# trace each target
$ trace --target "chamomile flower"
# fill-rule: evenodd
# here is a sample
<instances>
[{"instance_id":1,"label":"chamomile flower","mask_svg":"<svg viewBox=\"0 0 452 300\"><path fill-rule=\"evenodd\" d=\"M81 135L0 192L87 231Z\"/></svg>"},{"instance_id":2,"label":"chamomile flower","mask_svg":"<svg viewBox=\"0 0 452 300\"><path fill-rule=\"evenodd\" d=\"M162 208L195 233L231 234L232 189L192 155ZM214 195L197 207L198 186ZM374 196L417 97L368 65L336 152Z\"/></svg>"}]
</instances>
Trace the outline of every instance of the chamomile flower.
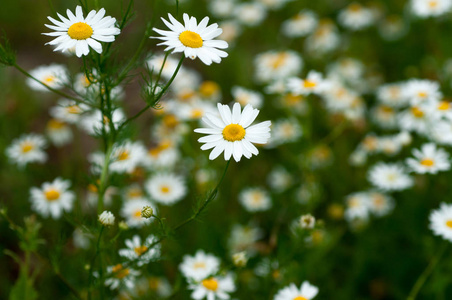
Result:
<instances>
[{"instance_id":1,"label":"chamomile flower","mask_svg":"<svg viewBox=\"0 0 452 300\"><path fill-rule=\"evenodd\" d=\"M391 84L386 84L379 87L376 93L377 99L382 103L389 106L394 107L401 107L407 104L408 100L404 92L403 85L398 83Z\"/></svg>"},{"instance_id":2,"label":"chamomile flower","mask_svg":"<svg viewBox=\"0 0 452 300\"><path fill-rule=\"evenodd\" d=\"M314 32L305 40L305 46L310 53L317 55L321 55L332 51L336 49L339 45L341 41L338 30L335 24L331 20L325 19L327 20L320 20L318 26Z\"/></svg>"},{"instance_id":3,"label":"chamomile flower","mask_svg":"<svg viewBox=\"0 0 452 300\"><path fill-rule=\"evenodd\" d=\"M407 82L404 88L404 93L405 97L409 100L412 105L418 105L422 103L430 103L435 101L439 101L442 97L440 89L439 83L435 81L414 79Z\"/></svg>"},{"instance_id":4,"label":"chamomile flower","mask_svg":"<svg viewBox=\"0 0 452 300\"><path fill-rule=\"evenodd\" d=\"M440 208L432 211L429 218L430 222L429 227L435 235L440 236L445 239L452 242L452 204L441 203Z\"/></svg>"},{"instance_id":5,"label":"chamomile flower","mask_svg":"<svg viewBox=\"0 0 452 300\"><path fill-rule=\"evenodd\" d=\"M368 193L369 199L369 208L371 212L380 217L386 215L391 212L394 207L394 200L389 196L383 193L375 191L373 191Z\"/></svg>"},{"instance_id":6,"label":"chamomile flower","mask_svg":"<svg viewBox=\"0 0 452 300\"><path fill-rule=\"evenodd\" d=\"M316 286L312 285L307 281L304 281L300 287L298 289L294 283L292 283L288 286L278 291L279 292L275 295L274 300L310 300L314 298L318 293L318 289Z\"/></svg>"},{"instance_id":7,"label":"chamomile flower","mask_svg":"<svg viewBox=\"0 0 452 300\"><path fill-rule=\"evenodd\" d=\"M166 205L171 205L181 200L186 194L186 188L185 184L184 179L180 176L173 174L158 173L151 177L145 184L145 188L151 197L151 199L161 204Z\"/></svg>"},{"instance_id":8,"label":"chamomile flower","mask_svg":"<svg viewBox=\"0 0 452 300\"><path fill-rule=\"evenodd\" d=\"M179 22L170 14L168 14L170 22L169 22L162 18L163 21L170 31L166 31L155 28L152 29L163 36L157 37L151 37L165 41L157 45L166 45L167 47L165 51L173 49L173 52L184 52L185 57L188 57L192 59L199 57L201 61L207 65L209 65L213 62L220 63L222 58L229 56L226 52L218 49L225 49L229 46L227 42L220 40L214 40L214 38L219 36L222 32L222 29L215 23L211 25L207 26L209 19L207 16L198 24L195 17L189 17L185 12L183 16L184 26Z\"/></svg>"},{"instance_id":9,"label":"chamomile flower","mask_svg":"<svg viewBox=\"0 0 452 300\"><path fill-rule=\"evenodd\" d=\"M119 250L119 255L128 259L132 261L134 260L138 260L137 265L142 266L160 257L160 250L161 244L153 245L152 244L157 241L156 237L152 235L148 236L143 243L138 235L134 235L132 239L126 239L125 242L127 248ZM151 250L149 247L152 245Z\"/></svg>"},{"instance_id":10,"label":"chamomile flower","mask_svg":"<svg viewBox=\"0 0 452 300\"><path fill-rule=\"evenodd\" d=\"M239 201L246 210L250 212L266 211L270 208L272 204L270 196L267 191L261 188L248 188L239 193Z\"/></svg>"},{"instance_id":11,"label":"chamomile flower","mask_svg":"<svg viewBox=\"0 0 452 300\"><path fill-rule=\"evenodd\" d=\"M200 148L203 150L213 149L209 156L211 160L215 159L224 151L224 160L228 160L233 156L236 162L240 161L241 157L251 158L252 154L257 155L259 150L251 143L266 144L270 136L270 129L271 121L266 121L250 126L259 113L259 110L255 109L249 104L241 111L240 103L235 103L232 110L226 105L218 104L217 106L219 111L220 117L213 114L207 114L202 120L210 128L203 128L195 129L196 133L209 134L197 140L205 144Z\"/></svg>"},{"instance_id":12,"label":"chamomile flower","mask_svg":"<svg viewBox=\"0 0 452 300\"><path fill-rule=\"evenodd\" d=\"M117 288L121 285L123 285L129 289L134 288L136 279L136 276L140 275L140 272L123 265L124 264L118 264L116 265L107 267L107 275L108 277L105 281L105 285L111 287L109 288L113 290Z\"/></svg>"},{"instance_id":13,"label":"chamomile flower","mask_svg":"<svg viewBox=\"0 0 452 300\"><path fill-rule=\"evenodd\" d=\"M450 11L452 7L452 1L448 0L411 0L411 7L414 14L422 18L435 17L441 15Z\"/></svg>"},{"instance_id":14,"label":"chamomile flower","mask_svg":"<svg viewBox=\"0 0 452 300\"><path fill-rule=\"evenodd\" d=\"M397 164L386 163L378 163L369 170L368 174L368 178L371 183L378 188L385 191L399 191L407 189L413 185L413 179L408 175L406 173L403 167Z\"/></svg>"},{"instance_id":15,"label":"chamomile flower","mask_svg":"<svg viewBox=\"0 0 452 300\"><path fill-rule=\"evenodd\" d=\"M281 30L282 30L283 34L289 37L301 37L311 33L316 27L318 23L318 19L317 15L313 12L309 10L303 10L293 17L283 22Z\"/></svg>"},{"instance_id":16,"label":"chamomile flower","mask_svg":"<svg viewBox=\"0 0 452 300\"><path fill-rule=\"evenodd\" d=\"M262 4L258 2L243 2L235 6L234 15L238 22L244 25L252 27L256 26L262 23L267 16L267 12L266 7Z\"/></svg>"},{"instance_id":17,"label":"chamomile flower","mask_svg":"<svg viewBox=\"0 0 452 300\"><path fill-rule=\"evenodd\" d=\"M408 158L407 161L408 166L415 172L421 174L427 173L434 174L438 173L438 171L446 171L450 169L450 163L449 154L445 150L441 149L437 149L436 144L432 143L422 145L421 150L415 149L413 150L413 154L415 158Z\"/></svg>"},{"instance_id":18,"label":"chamomile flower","mask_svg":"<svg viewBox=\"0 0 452 300\"><path fill-rule=\"evenodd\" d=\"M371 25L374 21L374 17L372 11L369 9L364 7L360 4L355 2L348 5L348 7L341 11L338 16L338 20L341 24L343 26L351 30L361 30Z\"/></svg>"},{"instance_id":19,"label":"chamomile flower","mask_svg":"<svg viewBox=\"0 0 452 300\"><path fill-rule=\"evenodd\" d=\"M228 274L224 276L218 276L212 277L205 279L198 283L189 285L189 289L194 290L191 295L192 298L198 300L206 298L207 300L224 299L230 299L229 293L234 292L236 288L231 274Z\"/></svg>"},{"instance_id":20,"label":"chamomile flower","mask_svg":"<svg viewBox=\"0 0 452 300\"><path fill-rule=\"evenodd\" d=\"M249 90L239 86L234 86L231 91L234 101L240 103L241 106L245 106L250 103L253 107L257 108L261 108L263 103L263 95L255 91Z\"/></svg>"},{"instance_id":21,"label":"chamomile flower","mask_svg":"<svg viewBox=\"0 0 452 300\"><path fill-rule=\"evenodd\" d=\"M327 86L327 82L323 78L322 74L318 72L314 71L310 71L305 79L301 79L296 77L290 78L288 80L287 87L290 92L295 95L308 95L312 93L318 94L324 91Z\"/></svg>"},{"instance_id":22,"label":"chamomile flower","mask_svg":"<svg viewBox=\"0 0 452 300\"><path fill-rule=\"evenodd\" d=\"M216 273L219 269L220 264L220 260L216 257L214 255L208 254L201 250L198 250L194 256L185 255L183 258L183 262L180 264L179 268L185 277L196 281L200 281Z\"/></svg>"},{"instance_id":23,"label":"chamomile flower","mask_svg":"<svg viewBox=\"0 0 452 300\"><path fill-rule=\"evenodd\" d=\"M84 112L88 111L89 107L83 104L78 104L74 101L66 99L60 99L57 104L59 105L50 108L50 115L54 118L63 122L70 124L77 124L81 119Z\"/></svg>"},{"instance_id":24,"label":"chamomile flower","mask_svg":"<svg viewBox=\"0 0 452 300\"><path fill-rule=\"evenodd\" d=\"M142 163L145 167L150 169L161 168L167 168L172 167L176 163L180 156L179 152L177 149L175 144L170 141L165 140L160 142L152 147L148 148L146 155L142 159Z\"/></svg>"},{"instance_id":25,"label":"chamomile flower","mask_svg":"<svg viewBox=\"0 0 452 300\"><path fill-rule=\"evenodd\" d=\"M348 221L363 220L367 220L369 216L369 207L370 199L367 193L363 192L356 192L346 197L346 203L347 205L345 213L345 217Z\"/></svg>"},{"instance_id":26,"label":"chamomile flower","mask_svg":"<svg viewBox=\"0 0 452 300\"><path fill-rule=\"evenodd\" d=\"M257 251L256 242L263 237L264 233L262 229L253 225L244 226L236 224L232 227L230 238L229 236L228 243L229 249L231 253L235 253L245 251L250 257L255 255Z\"/></svg>"},{"instance_id":27,"label":"chamomile flower","mask_svg":"<svg viewBox=\"0 0 452 300\"><path fill-rule=\"evenodd\" d=\"M135 227L139 228L145 225L150 223L152 219L143 218L141 214L143 207L148 206L152 207L154 211L156 211L154 206L147 200L143 198L138 198L133 200L125 202L122 207L120 213L122 217L126 218L126 222L129 227Z\"/></svg>"},{"instance_id":28,"label":"chamomile flower","mask_svg":"<svg viewBox=\"0 0 452 300\"><path fill-rule=\"evenodd\" d=\"M6 154L11 162L16 164L20 167L23 167L29 163L36 162L40 163L44 163L47 159L47 154L43 150L46 146L46 142L44 138L40 135L36 134L26 134L14 140L10 146L6 150Z\"/></svg>"},{"instance_id":29,"label":"chamomile flower","mask_svg":"<svg viewBox=\"0 0 452 300\"><path fill-rule=\"evenodd\" d=\"M42 34L57 38L46 44L54 45L58 46L53 51L60 51L64 52L74 47L77 58L88 54L91 46L98 54L102 53L102 46L100 42L113 42L116 35L120 34L120 29L115 27L116 19L109 16L105 17L105 9L101 9L97 12L94 10L90 11L86 18L84 18L81 6L77 6L75 12L75 16L68 8L67 13L68 19L59 14L57 14L61 21L59 21L51 17L47 18L55 25L44 25L56 32Z\"/></svg>"},{"instance_id":30,"label":"chamomile flower","mask_svg":"<svg viewBox=\"0 0 452 300\"><path fill-rule=\"evenodd\" d=\"M33 187L30 191L32 205L32 209L41 215L46 218L50 215L54 219L59 219L64 211L68 212L72 210L73 202L75 199L75 194L71 191L69 191L70 181L57 178L52 182L46 182L39 188Z\"/></svg>"},{"instance_id":31,"label":"chamomile flower","mask_svg":"<svg viewBox=\"0 0 452 300\"><path fill-rule=\"evenodd\" d=\"M55 145L55 146L60 147L67 144L71 142L73 138L73 134L70 127L67 124L56 119L52 119L47 123L46 130L46 134L51 142Z\"/></svg>"},{"instance_id":32,"label":"chamomile flower","mask_svg":"<svg viewBox=\"0 0 452 300\"><path fill-rule=\"evenodd\" d=\"M112 150L110 169L112 172L121 173L131 173L138 165L141 161L145 153L144 146L138 142L134 142L126 141L123 145L118 145Z\"/></svg>"},{"instance_id":33,"label":"chamomile flower","mask_svg":"<svg viewBox=\"0 0 452 300\"><path fill-rule=\"evenodd\" d=\"M274 51L269 51L257 55L254 61L255 67L255 75L257 80L261 82L269 82L277 80L281 80L286 78L290 76L294 76L298 74L301 70L303 66L303 61L301 57L294 51L282 51L278 52Z\"/></svg>"},{"instance_id":34,"label":"chamomile flower","mask_svg":"<svg viewBox=\"0 0 452 300\"><path fill-rule=\"evenodd\" d=\"M67 72L68 72L65 66L57 64L50 64L52 65L38 67L30 71L30 75L49 87L55 89L60 89L64 87L64 84L68 82L68 77ZM26 82L32 90L43 91L48 91L48 89L41 84L30 78L28 78Z\"/></svg>"}]
</instances>

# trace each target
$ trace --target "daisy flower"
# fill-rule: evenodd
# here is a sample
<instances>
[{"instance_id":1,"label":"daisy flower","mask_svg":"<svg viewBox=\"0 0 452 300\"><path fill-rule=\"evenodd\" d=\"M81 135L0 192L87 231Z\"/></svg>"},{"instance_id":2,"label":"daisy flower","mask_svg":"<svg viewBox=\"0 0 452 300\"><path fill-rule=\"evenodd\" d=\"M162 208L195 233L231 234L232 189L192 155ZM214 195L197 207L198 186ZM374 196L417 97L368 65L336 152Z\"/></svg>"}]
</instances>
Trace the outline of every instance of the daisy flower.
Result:
<instances>
[{"instance_id":1,"label":"daisy flower","mask_svg":"<svg viewBox=\"0 0 452 300\"><path fill-rule=\"evenodd\" d=\"M271 82L277 80L281 80L286 78L290 76L295 76L302 70L304 63L303 59L294 51L282 51L278 52L274 51L268 51L257 55L254 60L255 70L255 75L257 80L261 82Z\"/></svg>"},{"instance_id":2,"label":"daisy flower","mask_svg":"<svg viewBox=\"0 0 452 300\"><path fill-rule=\"evenodd\" d=\"M415 158L408 158L406 162L411 169L415 172L421 174L429 173L431 174L435 174L439 171L446 171L450 169L449 154L445 150L441 149L437 149L435 143L430 143L422 145L421 150L415 149L413 150L413 154Z\"/></svg>"},{"instance_id":3,"label":"daisy flower","mask_svg":"<svg viewBox=\"0 0 452 300\"><path fill-rule=\"evenodd\" d=\"M209 19L207 16L198 24L195 17L190 17L185 12L183 16L184 26L179 22L170 14L168 14L170 22L169 22L162 18L163 21L170 31L161 30L153 27L153 30L163 36L160 37L151 37L165 41L158 44L168 46L165 51L173 49L173 52L184 52L185 56L194 59L198 56L201 61L207 65L209 65L213 62L220 63L222 58L229 56L226 52L218 49L225 49L229 46L227 42L220 40L214 40L214 38L219 36L222 32L217 23L207 26Z\"/></svg>"},{"instance_id":4,"label":"daisy flower","mask_svg":"<svg viewBox=\"0 0 452 300\"><path fill-rule=\"evenodd\" d=\"M433 234L440 236L445 239L452 242L452 204L441 203L439 209L432 211L429 218L430 222L429 228L435 233Z\"/></svg>"},{"instance_id":5,"label":"daisy flower","mask_svg":"<svg viewBox=\"0 0 452 300\"><path fill-rule=\"evenodd\" d=\"M422 103L429 103L433 102L438 101L443 97L440 90L440 86L438 82L429 80L422 80L414 79L407 82L405 86L403 91L405 95L404 96L409 100L412 105L418 105Z\"/></svg>"},{"instance_id":6,"label":"daisy flower","mask_svg":"<svg viewBox=\"0 0 452 300\"><path fill-rule=\"evenodd\" d=\"M256 108L261 108L263 103L263 96L259 93L255 91L249 90L239 86L235 86L233 87L232 88L231 93L234 99L234 101L240 103L240 105L245 106L249 104Z\"/></svg>"},{"instance_id":7,"label":"daisy flower","mask_svg":"<svg viewBox=\"0 0 452 300\"><path fill-rule=\"evenodd\" d=\"M369 210L377 216L382 216L386 215L391 212L394 207L394 201L392 198L385 194L379 192L373 191L368 193L369 198L370 202L369 203Z\"/></svg>"},{"instance_id":8,"label":"daisy flower","mask_svg":"<svg viewBox=\"0 0 452 300\"><path fill-rule=\"evenodd\" d=\"M431 16L435 17L441 15L450 11L452 7L452 1L448 0L411 0L411 7L414 14L422 18L426 18Z\"/></svg>"},{"instance_id":9,"label":"daisy flower","mask_svg":"<svg viewBox=\"0 0 452 300\"><path fill-rule=\"evenodd\" d=\"M59 14L57 14L61 21L59 21L51 17L47 18L55 25L49 25L45 24L45 26L56 31L42 34L55 37L57 38L46 44L57 45L54 51L65 51L74 47L77 57L88 55L90 47L98 53L102 53L102 46L100 42L113 42L116 35L120 34L120 29L115 27L116 19L109 16L105 17L105 9L101 9L97 12L94 10L90 11L86 18L84 18L81 5L76 7L75 16L68 8L67 13L68 19Z\"/></svg>"},{"instance_id":10,"label":"daisy flower","mask_svg":"<svg viewBox=\"0 0 452 300\"><path fill-rule=\"evenodd\" d=\"M73 134L71 129L67 124L56 119L52 119L48 121L45 132L50 141L56 146L59 147L67 144L71 142L73 138Z\"/></svg>"},{"instance_id":11,"label":"daisy flower","mask_svg":"<svg viewBox=\"0 0 452 300\"><path fill-rule=\"evenodd\" d=\"M315 286L311 285L308 281L304 281L300 287L299 290L294 283L293 283L286 287L278 291L279 292L275 295L274 300L310 300L314 298L318 293L318 288Z\"/></svg>"},{"instance_id":12,"label":"daisy flower","mask_svg":"<svg viewBox=\"0 0 452 300\"><path fill-rule=\"evenodd\" d=\"M305 36L309 34L314 31L318 23L318 18L316 14L312 11L308 10L303 10L293 17L283 22L281 29L284 35L295 38Z\"/></svg>"},{"instance_id":13,"label":"daisy flower","mask_svg":"<svg viewBox=\"0 0 452 300\"><path fill-rule=\"evenodd\" d=\"M387 191L397 191L404 190L411 187L413 184L413 179L407 175L403 167L397 164L392 164L378 163L369 170L368 174L368 178L371 183L378 188Z\"/></svg>"},{"instance_id":14,"label":"daisy flower","mask_svg":"<svg viewBox=\"0 0 452 300\"><path fill-rule=\"evenodd\" d=\"M198 250L194 256L185 255L182 262L179 267L180 270L185 277L192 279L196 281L200 281L216 273L219 269L220 264L220 260L216 257L214 255L208 254L201 250Z\"/></svg>"},{"instance_id":15,"label":"daisy flower","mask_svg":"<svg viewBox=\"0 0 452 300\"><path fill-rule=\"evenodd\" d=\"M72 210L73 202L75 199L75 194L71 191L68 190L70 185L70 181L66 180L62 180L61 178L57 178L52 182L46 182L39 188L34 187L30 189L30 193L32 205L32 209L44 217L48 217L49 215L54 219L59 219L64 211L68 211Z\"/></svg>"},{"instance_id":16,"label":"daisy flower","mask_svg":"<svg viewBox=\"0 0 452 300\"><path fill-rule=\"evenodd\" d=\"M133 142L127 141L121 145L117 145L112 152L111 159L111 163L110 168L112 172L121 173L132 173L141 161L145 153L145 149L143 145L139 142Z\"/></svg>"},{"instance_id":17,"label":"daisy flower","mask_svg":"<svg viewBox=\"0 0 452 300\"><path fill-rule=\"evenodd\" d=\"M59 99L57 105L50 109L50 115L54 118L63 122L70 124L77 124L80 120L82 118L82 114L89 110L89 106L82 104L78 104L74 101L66 99Z\"/></svg>"},{"instance_id":18,"label":"daisy flower","mask_svg":"<svg viewBox=\"0 0 452 300\"><path fill-rule=\"evenodd\" d=\"M164 205L171 205L181 200L186 194L186 188L185 183L183 178L174 174L157 173L147 181L145 185L145 188L150 195L153 200Z\"/></svg>"},{"instance_id":19,"label":"daisy flower","mask_svg":"<svg viewBox=\"0 0 452 300\"><path fill-rule=\"evenodd\" d=\"M12 163L16 163L19 167L23 167L27 164L32 162L36 162L43 163L47 160L47 154L43 150L46 146L46 142L44 138L40 135L36 134L27 134L20 137L14 140L10 146L6 150L6 154Z\"/></svg>"},{"instance_id":20,"label":"daisy flower","mask_svg":"<svg viewBox=\"0 0 452 300\"><path fill-rule=\"evenodd\" d=\"M52 65L38 67L30 71L30 75L49 87L55 89L60 89L64 87L64 84L68 82L68 76L66 67L62 65L56 64L50 64ZM27 82L28 86L34 90L41 91L50 91L41 84L30 78L27 78Z\"/></svg>"},{"instance_id":21,"label":"daisy flower","mask_svg":"<svg viewBox=\"0 0 452 300\"><path fill-rule=\"evenodd\" d=\"M207 134L209 135L198 139L199 142L206 143L200 148L203 150L213 149L209 156L211 160L215 159L224 151L224 160L228 160L233 156L235 161L239 162L242 156L250 159L253 154L257 155L259 150L251 143L266 144L270 136L270 121L266 121L250 126L259 113L259 110L255 109L249 104L241 111L240 103L235 103L232 110L226 105L218 104L217 106L219 111L220 117L209 113L201 119L210 128L199 128L194 131L198 133Z\"/></svg>"},{"instance_id":22,"label":"daisy flower","mask_svg":"<svg viewBox=\"0 0 452 300\"><path fill-rule=\"evenodd\" d=\"M138 259L137 265L142 266L148 263L152 260L154 260L160 257L160 244L155 245L154 244L150 250L149 248L152 244L158 240L155 236L151 235L146 238L143 243L138 235L134 235L132 239L126 239L125 242L127 248L119 250L119 255L128 259L132 261L133 260Z\"/></svg>"},{"instance_id":23,"label":"daisy flower","mask_svg":"<svg viewBox=\"0 0 452 300\"><path fill-rule=\"evenodd\" d=\"M363 192L357 192L347 196L346 201L346 205L345 218L349 221L353 221L357 219L360 220L367 220L369 216L369 207L370 199L367 193Z\"/></svg>"},{"instance_id":24,"label":"daisy flower","mask_svg":"<svg viewBox=\"0 0 452 300\"><path fill-rule=\"evenodd\" d=\"M121 285L123 285L130 289L134 288L136 279L136 276L140 275L140 272L130 268L126 267L120 263L116 265L107 267L107 276L111 277L105 280L105 285L110 287L112 290L117 288ZM97 273L94 275L98 275Z\"/></svg>"},{"instance_id":25,"label":"daisy flower","mask_svg":"<svg viewBox=\"0 0 452 300\"><path fill-rule=\"evenodd\" d=\"M301 79L296 77L290 78L288 80L287 87L290 92L295 95L308 95L312 93L317 94L321 93L327 86L327 82L323 78L322 74L318 72L314 71L310 71L305 79Z\"/></svg>"},{"instance_id":26,"label":"daisy flower","mask_svg":"<svg viewBox=\"0 0 452 300\"><path fill-rule=\"evenodd\" d=\"M244 190L239 194L239 201L246 210L250 212L255 212L268 210L272 204L271 199L267 191L261 188L248 188Z\"/></svg>"},{"instance_id":27,"label":"daisy flower","mask_svg":"<svg viewBox=\"0 0 452 300\"><path fill-rule=\"evenodd\" d=\"M230 273L225 276L217 276L202 280L200 283L194 284L189 285L189 289L194 290L190 297L197 300L207 298L207 300L224 299L230 299L229 293L234 292L236 288Z\"/></svg>"},{"instance_id":28,"label":"daisy flower","mask_svg":"<svg viewBox=\"0 0 452 300\"><path fill-rule=\"evenodd\" d=\"M374 21L373 12L369 9L364 7L360 4L355 2L348 5L346 9L341 10L338 16L338 20L341 24L343 26L351 30L361 30L371 25Z\"/></svg>"}]
</instances>

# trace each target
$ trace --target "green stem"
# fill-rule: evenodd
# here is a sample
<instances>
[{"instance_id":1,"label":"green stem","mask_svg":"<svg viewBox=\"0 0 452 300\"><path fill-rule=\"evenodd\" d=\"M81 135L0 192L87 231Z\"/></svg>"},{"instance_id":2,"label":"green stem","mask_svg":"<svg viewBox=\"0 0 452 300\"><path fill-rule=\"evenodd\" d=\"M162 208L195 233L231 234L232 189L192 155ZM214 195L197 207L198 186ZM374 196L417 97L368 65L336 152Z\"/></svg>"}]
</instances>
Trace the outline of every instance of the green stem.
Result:
<instances>
[{"instance_id":1,"label":"green stem","mask_svg":"<svg viewBox=\"0 0 452 300\"><path fill-rule=\"evenodd\" d=\"M428 278L431 274L443 255L449 244L449 242L444 242L438 251L432 259L427 267L417 280L410 292L408 298L407 296L407 300L415 300L417 295L422 287L425 283Z\"/></svg>"},{"instance_id":2,"label":"green stem","mask_svg":"<svg viewBox=\"0 0 452 300\"><path fill-rule=\"evenodd\" d=\"M155 100L154 103L146 105L145 107L136 114L130 118L128 119L119 126L118 131L119 131L127 124L133 120L137 118L146 111L152 106L156 104L165 93L171 84L174 80L180 68L185 57L183 55L174 73L168 82L162 90L158 95Z\"/></svg>"},{"instance_id":3,"label":"green stem","mask_svg":"<svg viewBox=\"0 0 452 300\"><path fill-rule=\"evenodd\" d=\"M89 284L90 286L88 294L88 299L90 300L91 298L91 288L93 276L93 269L97 256L101 256L100 245L101 241L101 237L104 229L104 227L102 224L97 241L96 248L96 252L91 262L90 268L89 271ZM99 273L99 280L101 281L101 285L100 289L101 293L101 297L103 300L103 284L102 277L103 279L102 261L101 263Z\"/></svg>"},{"instance_id":4,"label":"green stem","mask_svg":"<svg viewBox=\"0 0 452 300\"><path fill-rule=\"evenodd\" d=\"M61 96L71 100L73 100L78 103L81 103L87 105L92 106L92 105L82 100L69 95L65 93L50 87L39 80L20 67L19 65L15 64L12 66L14 67L23 74L28 77L40 84L50 91Z\"/></svg>"},{"instance_id":5,"label":"green stem","mask_svg":"<svg viewBox=\"0 0 452 300\"><path fill-rule=\"evenodd\" d=\"M101 175L98 192L98 202L97 213L100 214L103 212L104 204L104 200L105 192L108 186L107 183L109 167L113 147L110 143L107 145L107 149L105 155L104 162Z\"/></svg>"}]
</instances>

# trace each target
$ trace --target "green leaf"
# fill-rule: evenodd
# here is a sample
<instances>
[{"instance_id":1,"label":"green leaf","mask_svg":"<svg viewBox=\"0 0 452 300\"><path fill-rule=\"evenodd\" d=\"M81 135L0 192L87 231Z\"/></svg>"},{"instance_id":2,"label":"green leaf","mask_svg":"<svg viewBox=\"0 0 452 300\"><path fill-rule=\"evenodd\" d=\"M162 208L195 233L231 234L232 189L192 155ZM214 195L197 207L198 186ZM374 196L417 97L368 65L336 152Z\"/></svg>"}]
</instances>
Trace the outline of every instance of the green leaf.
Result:
<instances>
[{"instance_id":1,"label":"green leaf","mask_svg":"<svg viewBox=\"0 0 452 300\"><path fill-rule=\"evenodd\" d=\"M20 276L13 287L10 293L9 299L12 300L33 300L37 299L38 295L38 293L34 290L33 285L33 281L29 279L26 273L22 271Z\"/></svg>"}]
</instances>

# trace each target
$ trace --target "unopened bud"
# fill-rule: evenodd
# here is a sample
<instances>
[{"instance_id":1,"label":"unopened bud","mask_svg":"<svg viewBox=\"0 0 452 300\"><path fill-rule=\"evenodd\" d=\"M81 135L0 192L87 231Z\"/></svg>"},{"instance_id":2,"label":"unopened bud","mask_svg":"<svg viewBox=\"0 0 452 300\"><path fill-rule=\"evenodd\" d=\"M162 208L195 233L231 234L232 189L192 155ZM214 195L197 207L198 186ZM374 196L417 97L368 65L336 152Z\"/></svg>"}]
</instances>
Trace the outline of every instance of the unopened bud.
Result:
<instances>
[{"instance_id":1,"label":"unopened bud","mask_svg":"<svg viewBox=\"0 0 452 300\"><path fill-rule=\"evenodd\" d=\"M106 226L110 226L114 225L115 220L115 216L109 211L103 211L99 216L99 221L102 225Z\"/></svg>"},{"instance_id":2,"label":"unopened bud","mask_svg":"<svg viewBox=\"0 0 452 300\"><path fill-rule=\"evenodd\" d=\"M300 224L301 228L307 229L311 229L314 228L315 224L315 219L312 215L308 214L306 215L301 216L300 220Z\"/></svg>"},{"instance_id":3,"label":"unopened bud","mask_svg":"<svg viewBox=\"0 0 452 300\"><path fill-rule=\"evenodd\" d=\"M144 206L141 212L141 216L144 218L148 219L152 217L153 215L153 209L149 206Z\"/></svg>"},{"instance_id":4,"label":"unopened bud","mask_svg":"<svg viewBox=\"0 0 452 300\"><path fill-rule=\"evenodd\" d=\"M242 251L242 252L235 253L232 257L233 262L235 266L240 267L244 267L247 263L248 259L246 255L246 252Z\"/></svg>"},{"instance_id":5,"label":"unopened bud","mask_svg":"<svg viewBox=\"0 0 452 300\"><path fill-rule=\"evenodd\" d=\"M129 227L126 222L122 221L120 222L119 222L118 226L120 230L128 230L129 228Z\"/></svg>"}]
</instances>

